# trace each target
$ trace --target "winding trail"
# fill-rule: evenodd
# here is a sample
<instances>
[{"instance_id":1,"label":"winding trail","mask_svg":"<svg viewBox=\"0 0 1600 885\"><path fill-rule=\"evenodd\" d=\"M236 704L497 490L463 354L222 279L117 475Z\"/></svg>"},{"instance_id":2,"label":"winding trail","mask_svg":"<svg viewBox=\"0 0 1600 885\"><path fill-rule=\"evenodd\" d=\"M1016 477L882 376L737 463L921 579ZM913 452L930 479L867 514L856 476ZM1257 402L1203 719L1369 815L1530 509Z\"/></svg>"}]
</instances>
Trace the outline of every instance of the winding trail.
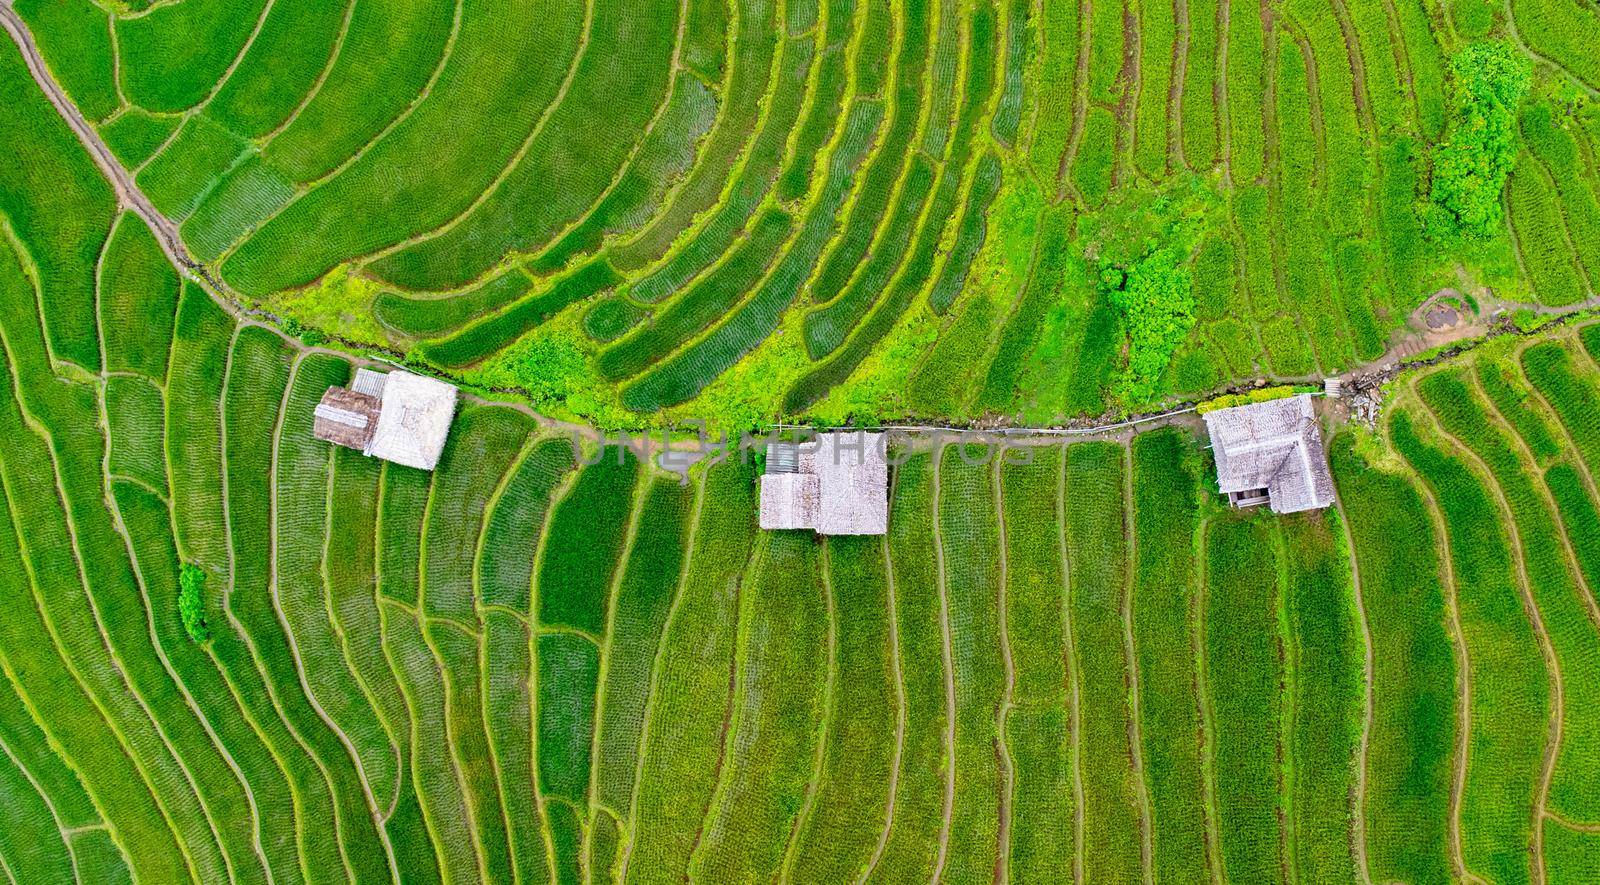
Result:
<instances>
[{"instance_id":1,"label":"winding trail","mask_svg":"<svg viewBox=\"0 0 1600 885\"><path fill-rule=\"evenodd\" d=\"M1413 472L1413 484L1423 501L1434 530L1434 541L1440 560L1450 637L1454 645L1457 673L1457 705L1455 713L1458 726L1454 751L1452 784L1449 793L1449 820L1448 825L1450 861L1456 878L1462 882L1476 879L1466 867L1464 858L1461 813L1469 763L1472 734L1472 662L1462 629L1458 598L1459 587L1451 547L1450 531L1432 487ZM1401 392L1418 406L1431 423L1434 419L1412 384Z\"/></svg>"},{"instance_id":2,"label":"winding trail","mask_svg":"<svg viewBox=\"0 0 1600 885\"><path fill-rule=\"evenodd\" d=\"M0 0L0 25L8 32L22 54L28 70L47 97L84 146L115 192L120 209L130 209L144 219L156 237L163 251L174 265L192 277L205 280L220 290L220 286L205 267L191 257L182 242L176 224L157 210L103 141L47 70L29 29L14 9L10 0Z\"/></svg>"}]
</instances>

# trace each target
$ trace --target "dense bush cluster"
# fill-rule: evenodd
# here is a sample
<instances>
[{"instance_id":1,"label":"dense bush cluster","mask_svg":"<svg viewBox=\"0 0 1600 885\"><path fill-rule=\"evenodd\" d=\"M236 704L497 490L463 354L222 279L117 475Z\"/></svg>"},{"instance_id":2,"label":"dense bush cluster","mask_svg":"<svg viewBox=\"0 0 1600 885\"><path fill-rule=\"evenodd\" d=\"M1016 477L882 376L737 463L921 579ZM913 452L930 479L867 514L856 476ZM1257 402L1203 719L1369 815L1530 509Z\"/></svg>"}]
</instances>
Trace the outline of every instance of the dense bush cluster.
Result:
<instances>
[{"instance_id":1,"label":"dense bush cluster","mask_svg":"<svg viewBox=\"0 0 1600 885\"><path fill-rule=\"evenodd\" d=\"M1454 115L1449 136L1434 155L1429 219L1436 233L1487 239L1499 234L1503 226L1501 195L1519 153L1518 109L1532 82L1531 65L1506 43L1488 42L1471 44L1458 52L1451 60L1451 98Z\"/></svg>"},{"instance_id":2,"label":"dense bush cluster","mask_svg":"<svg viewBox=\"0 0 1600 885\"><path fill-rule=\"evenodd\" d=\"M204 570L193 563L184 563L180 571L179 580L179 609L184 628L191 639L199 644L211 640L211 631L205 617L205 606L204 593L207 577Z\"/></svg>"}]
</instances>

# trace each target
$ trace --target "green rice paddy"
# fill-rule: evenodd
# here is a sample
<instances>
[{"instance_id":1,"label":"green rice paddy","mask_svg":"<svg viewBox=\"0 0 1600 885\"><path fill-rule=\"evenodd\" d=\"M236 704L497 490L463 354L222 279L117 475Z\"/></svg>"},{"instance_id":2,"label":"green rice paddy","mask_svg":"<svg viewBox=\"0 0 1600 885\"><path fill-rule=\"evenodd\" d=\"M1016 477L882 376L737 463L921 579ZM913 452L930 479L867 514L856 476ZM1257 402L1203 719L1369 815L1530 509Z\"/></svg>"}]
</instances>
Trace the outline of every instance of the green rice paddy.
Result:
<instances>
[{"instance_id":1,"label":"green rice paddy","mask_svg":"<svg viewBox=\"0 0 1600 885\"><path fill-rule=\"evenodd\" d=\"M737 429L772 417L1060 420L1151 405L1125 399L1126 317L1108 301L1095 256L1152 232L1184 238L1196 320L1161 379L1158 399L1191 397L1261 376L1304 380L1368 362L1433 290L1470 280L1515 303L1568 306L1589 299L1600 263L1599 15L1588 0L1094 3L951 0L288 2L16 2L53 76L227 293L178 272L51 106L8 41L0 58L0 433L0 882L680 882L813 881L1592 882L1600 863L1600 324L1565 323L1399 377L1376 426L1331 428L1339 508L1284 518L1226 508L1194 421L1092 441L1024 440L983 460L933 435L897 449L886 537L824 537L756 529L754 463L697 464L682 480L645 457L572 444L548 415L633 427L692 417ZM1499 236L1442 244L1423 228L1431 159L1452 125L1450 57L1478 39L1504 40L1533 66ZM426 474L313 441L310 410L327 386L346 382L367 347L458 378L469 392L438 470ZM202 632L179 611L180 573L204 572Z\"/></svg>"}]
</instances>

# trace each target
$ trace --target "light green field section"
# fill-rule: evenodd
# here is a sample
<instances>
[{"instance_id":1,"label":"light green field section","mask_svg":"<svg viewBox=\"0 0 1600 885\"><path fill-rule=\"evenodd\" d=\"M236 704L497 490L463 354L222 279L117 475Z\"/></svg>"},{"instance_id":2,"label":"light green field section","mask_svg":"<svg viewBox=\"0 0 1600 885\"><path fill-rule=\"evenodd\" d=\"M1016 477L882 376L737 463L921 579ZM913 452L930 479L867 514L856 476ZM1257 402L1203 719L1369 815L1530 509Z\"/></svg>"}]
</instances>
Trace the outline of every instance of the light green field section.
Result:
<instances>
[{"instance_id":1,"label":"light green field section","mask_svg":"<svg viewBox=\"0 0 1600 885\"><path fill-rule=\"evenodd\" d=\"M560 0L323 0L307 3L18 1L48 69L180 232L187 248L239 297L322 334L414 356L474 387L517 389L543 411L624 427L701 417L737 429L780 416L975 419L997 415L1039 424L1198 396L1262 375L1304 380L1352 369L1395 346L1414 310L1441 288L1492 292L1514 304L1573 305L1594 296L1600 269L1600 69L1586 48L1600 42L1600 14L1588 0L1321 2L1286 0L1242 15L1215 0L1078 4L1013 0ZM1491 40L1531 71L1532 89L1490 139L1509 159L1480 164L1492 219L1480 235L1453 238L1429 202L1451 140L1480 114L1455 58ZM98 241L58 207L17 232L61 305L91 276ZM1164 332L1121 304L1116 277L1150 253L1144 242L1173 245L1170 279L1183 321ZM49 333L62 358L93 364L80 304L51 318ZM1144 334L1168 337L1159 356L1137 369Z\"/></svg>"}]
</instances>

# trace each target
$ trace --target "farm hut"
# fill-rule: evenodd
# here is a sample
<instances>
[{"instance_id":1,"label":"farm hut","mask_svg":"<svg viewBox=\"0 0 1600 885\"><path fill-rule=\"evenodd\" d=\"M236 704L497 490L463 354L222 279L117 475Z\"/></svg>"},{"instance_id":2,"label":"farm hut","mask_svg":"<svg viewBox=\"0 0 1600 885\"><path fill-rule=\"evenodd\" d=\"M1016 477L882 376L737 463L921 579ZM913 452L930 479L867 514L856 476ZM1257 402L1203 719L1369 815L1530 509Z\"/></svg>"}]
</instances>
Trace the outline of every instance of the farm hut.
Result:
<instances>
[{"instance_id":1,"label":"farm hut","mask_svg":"<svg viewBox=\"0 0 1600 885\"><path fill-rule=\"evenodd\" d=\"M1216 410L1204 415L1217 465L1219 489L1235 507L1245 508L1265 504L1278 514L1325 508L1334 503L1334 488L1310 394L1300 395Z\"/></svg>"},{"instance_id":2,"label":"farm hut","mask_svg":"<svg viewBox=\"0 0 1600 885\"><path fill-rule=\"evenodd\" d=\"M329 387L314 412L313 434L316 438L361 451L366 455L425 470L435 469L453 421L457 396L456 388L443 382L401 371L382 373L360 368L350 388Z\"/></svg>"},{"instance_id":3,"label":"farm hut","mask_svg":"<svg viewBox=\"0 0 1600 885\"><path fill-rule=\"evenodd\" d=\"M805 443L778 442L768 445L766 470L760 483L760 526L764 529L807 529L822 535L881 535L887 532L888 510L888 473L883 435L860 432L824 433Z\"/></svg>"}]
</instances>

